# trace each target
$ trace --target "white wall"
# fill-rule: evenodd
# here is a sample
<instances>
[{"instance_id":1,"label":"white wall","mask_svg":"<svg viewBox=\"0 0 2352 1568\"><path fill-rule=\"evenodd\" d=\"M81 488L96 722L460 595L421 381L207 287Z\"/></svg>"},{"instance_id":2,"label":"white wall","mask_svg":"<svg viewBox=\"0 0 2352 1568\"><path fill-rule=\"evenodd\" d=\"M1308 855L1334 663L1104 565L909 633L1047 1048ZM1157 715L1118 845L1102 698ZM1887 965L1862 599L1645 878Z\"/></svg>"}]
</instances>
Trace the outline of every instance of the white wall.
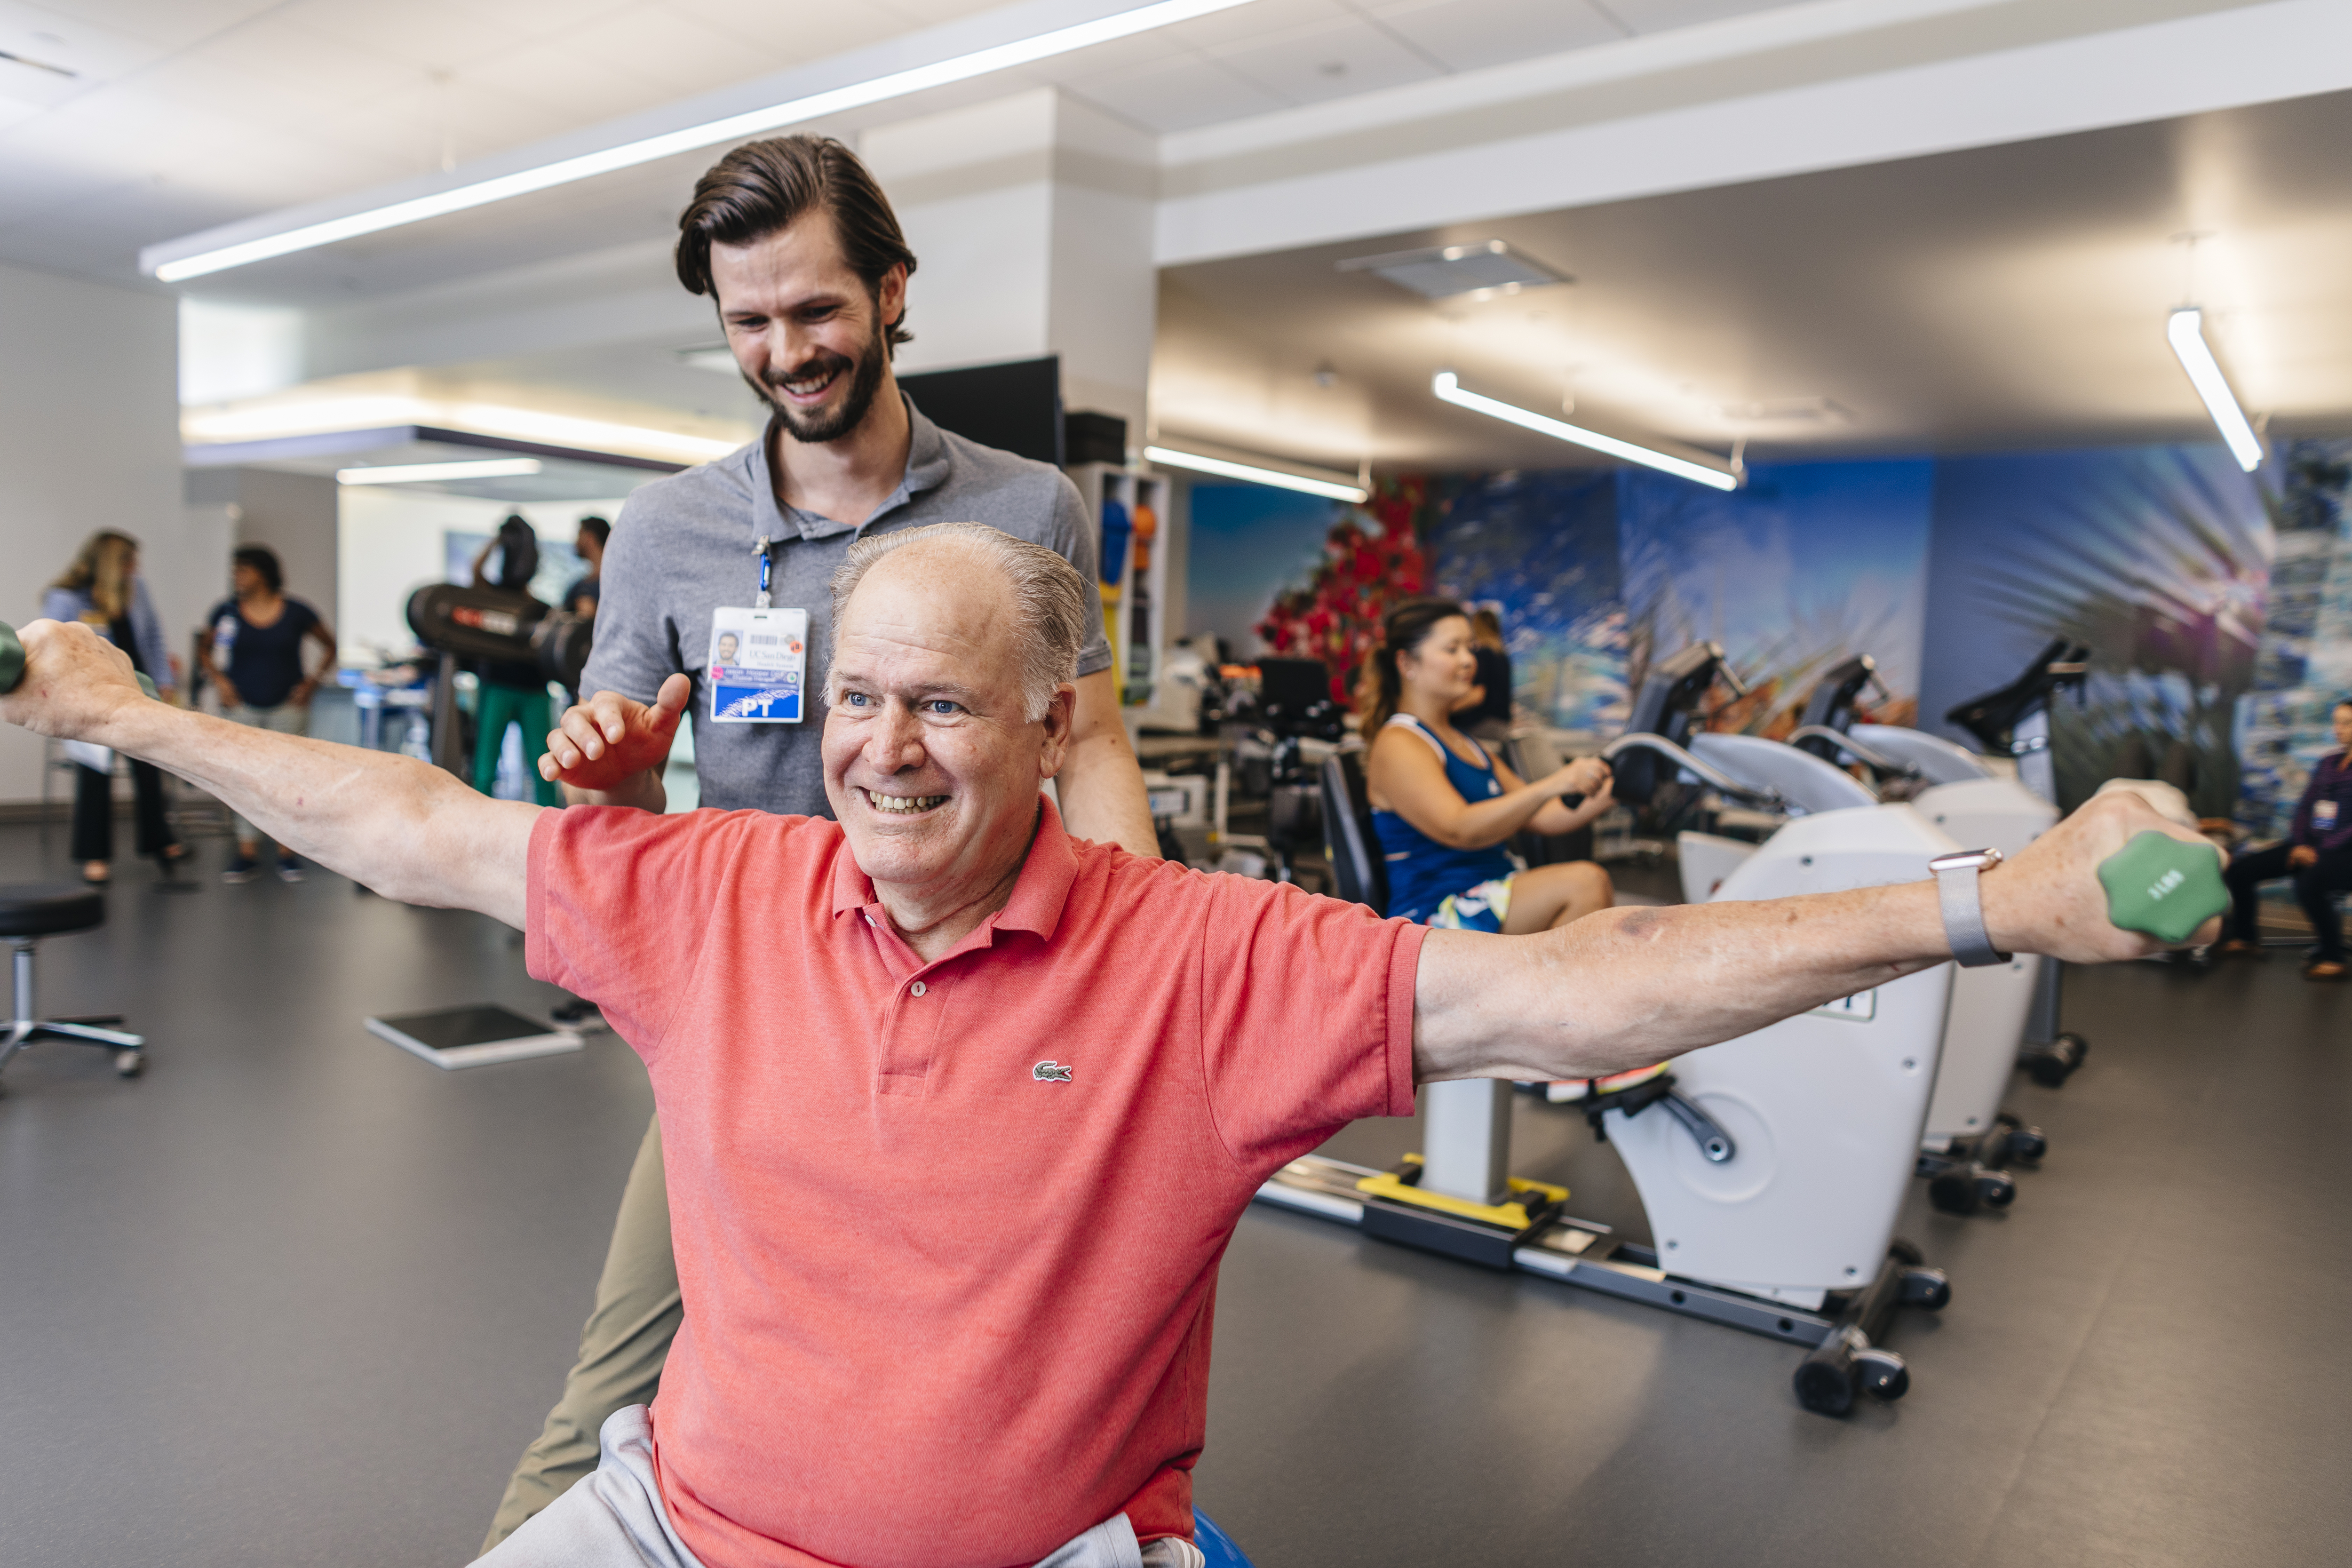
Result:
<instances>
[{"instance_id":1,"label":"white wall","mask_svg":"<svg viewBox=\"0 0 2352 1568\"><path fill-rule=\"evenodd\" d=\"M444 535L451 531L490 534L506 516L519 511L539 533L543 547L571 546L582 515L617 517L625 498L520 504L420 492L399 486L356 486L341 490L338 534L341 584L336 599L335 624L347 662L368 662L372 650L404 655L416 647L404 616L407 599L417 586L446 580Z\"/></svg>"},{"instance_id":2,"label":"white wall","mask_svg":"<svg viewBox=\"0 0 2352 1568\"><path fill-rule=\"evenodd\" d=\"M0 266L0 619L18 624L37 615L44 585L62 571L86 535L100 527L116 527L142 541L142 569L175 652L184 658L187 638L222 580L214 530L192 528L182 497L176 384L177 307L170 297ZM0 803L38 799L43 743L22 731L0 726Z\"/></svg>"}]
</instances>

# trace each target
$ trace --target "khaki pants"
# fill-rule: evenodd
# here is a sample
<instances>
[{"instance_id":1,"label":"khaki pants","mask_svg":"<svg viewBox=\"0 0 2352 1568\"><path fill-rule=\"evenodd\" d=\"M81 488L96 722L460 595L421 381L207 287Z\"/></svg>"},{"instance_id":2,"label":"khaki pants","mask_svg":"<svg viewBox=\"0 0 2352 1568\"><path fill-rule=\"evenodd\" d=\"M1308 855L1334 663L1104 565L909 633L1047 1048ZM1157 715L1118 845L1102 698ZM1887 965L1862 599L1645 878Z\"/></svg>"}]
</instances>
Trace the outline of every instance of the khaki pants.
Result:
<instances>
[{"instance_id":1,"label":"khaki pants","mask_svg":"<svg viewBox=\"0 0 2352 1568\"><path fill-rule=\"evenodd\" d=\"M233 722L278 733L298 736L308 735L308 706L287 702L272 708L263 709L239 705L223 708L222 716ZM258 844L263 836L250 821L233 813L235 836L237 845Z\"/></svg>"},{"instance_id":2,"label":"khaki pants","mask_svg":"<svg viewBox=\"0 0 2352 1568\"><path fill-rule=\"evenodd\" d=\"M629 1176L591 1316L583 1330L578 1357L560 1399L511 1478L481 1551L486 1554L599 1466L599 1433L614 1411L651 1403L683 1311L672 1247L658 1120L650 1123Z\"/></svg>"}]
</instances>

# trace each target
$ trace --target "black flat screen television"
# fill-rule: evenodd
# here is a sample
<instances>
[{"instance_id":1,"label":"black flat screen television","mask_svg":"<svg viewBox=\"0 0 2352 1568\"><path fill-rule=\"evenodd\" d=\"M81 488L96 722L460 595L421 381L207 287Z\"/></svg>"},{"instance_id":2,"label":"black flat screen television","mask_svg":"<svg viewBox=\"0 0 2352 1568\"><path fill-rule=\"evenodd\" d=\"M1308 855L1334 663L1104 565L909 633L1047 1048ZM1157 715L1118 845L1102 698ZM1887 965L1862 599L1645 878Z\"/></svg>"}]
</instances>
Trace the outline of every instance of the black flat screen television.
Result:
<instances>
[{"instance_id":1,"label":"black flat screen television","mask_svg":"<svg viewBox=\"0 0 2352 1568\"><path fill-rule=\"evenodd\" d=\"M921 412L940 426L972 441L1057 467L1064 465L1064 437L1057 355L1037 359L902 375L898 383Z\"/></svg>"}]
</instances>

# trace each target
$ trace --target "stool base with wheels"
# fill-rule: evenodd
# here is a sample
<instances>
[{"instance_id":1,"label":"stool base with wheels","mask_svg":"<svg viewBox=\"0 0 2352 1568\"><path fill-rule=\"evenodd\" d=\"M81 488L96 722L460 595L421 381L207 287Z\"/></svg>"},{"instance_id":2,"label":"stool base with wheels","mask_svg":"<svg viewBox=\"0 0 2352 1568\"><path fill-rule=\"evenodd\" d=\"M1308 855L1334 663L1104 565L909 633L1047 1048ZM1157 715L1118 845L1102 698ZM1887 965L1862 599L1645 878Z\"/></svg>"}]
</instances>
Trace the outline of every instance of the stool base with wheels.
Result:
<instances>
[{"instance_id":1,"label":"stool base with wheels","mask_svg":"<svg viewBox=\"0 0 2352 1568\"><path fill-rule=\"evenodd\" d=\"M143 1037L110 1026L122 1022L119 1016L49 1019L36 1016L34 959L38 938L94 929L105 921L103 896L93 889L58 884L0 884L0 938L6 938L13 950L13 1004L10 1019L0 1032L0 1068L26 1046L47 1039L113 1050L115 1071L124 1078L138 1077L145 1064Z\"/></svg>"}]
</instances>

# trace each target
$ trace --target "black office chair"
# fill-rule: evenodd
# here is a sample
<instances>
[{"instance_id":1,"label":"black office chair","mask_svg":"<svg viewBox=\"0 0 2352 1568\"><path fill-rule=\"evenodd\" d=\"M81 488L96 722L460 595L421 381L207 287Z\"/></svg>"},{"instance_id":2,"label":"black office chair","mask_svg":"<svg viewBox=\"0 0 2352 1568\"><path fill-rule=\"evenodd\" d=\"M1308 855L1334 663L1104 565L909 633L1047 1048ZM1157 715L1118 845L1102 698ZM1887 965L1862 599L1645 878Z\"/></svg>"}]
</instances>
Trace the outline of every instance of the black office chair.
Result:
<instances>
[{"instance_id":1,"label":"black office chair","mask_svg":"<svg viewBox=\"0 0 2352 1568\"><path fill-rule=\"evenodd\" d=\"M53 1038L115 1051L114 1068L123 1078L137 1078L144 1068L144 1037L105 1026L122 1022L120 1016L49 1019L37 1017L34 985L34 956L38 938L95 929L105 921L105 905L101 894L94 889L67 884L0 884L0 936L8 940L13 950L13 1016L0 1037L0 1068L26 1046Z\"/></svg>"},{"instance_id":2,"label":"black office chair","mask_svg":"<svg viewBox=\"0 0 2352 1568\"><path fill-rule=\"evenodd\" d=\"M1339 897L1368 905L1377 913L1385 914L1389 895L1383 859L1372 825L1372 814L1363 766L1366 751L1341 751L1328 756L1321 767L1323 835Z\"/></svg>"}]
</instances>

